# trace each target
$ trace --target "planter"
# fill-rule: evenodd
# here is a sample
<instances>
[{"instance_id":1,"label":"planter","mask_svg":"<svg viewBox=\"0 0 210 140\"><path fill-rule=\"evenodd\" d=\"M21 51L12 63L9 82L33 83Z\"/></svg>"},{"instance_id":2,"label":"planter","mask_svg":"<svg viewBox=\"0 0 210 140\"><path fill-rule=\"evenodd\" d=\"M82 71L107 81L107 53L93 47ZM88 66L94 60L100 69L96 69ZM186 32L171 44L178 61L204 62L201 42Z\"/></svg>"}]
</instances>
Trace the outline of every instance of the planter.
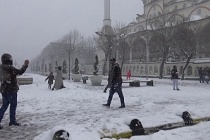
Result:
<instances>
[{"instance_id":1,"label":"planter","mask_svg":"<svg viewBox=\"0 0 210 140\"><path fill-rule=\"evenodd\" d=\"M91 75L90 79L93 86L100 86L102 82L102 76L94 76L96 75L92 76Z\"/></svg>"},{"instance_id":2,"label":"planter","mask_svg":"<svg viewBox=\"0 0 210 140\"><path fill-rule=\"evenodd\" d=\"M80 82L80 81L82 77L80 74L76 74L72 75L72 78L74 82Z\"/></svg>"}]
</instances>

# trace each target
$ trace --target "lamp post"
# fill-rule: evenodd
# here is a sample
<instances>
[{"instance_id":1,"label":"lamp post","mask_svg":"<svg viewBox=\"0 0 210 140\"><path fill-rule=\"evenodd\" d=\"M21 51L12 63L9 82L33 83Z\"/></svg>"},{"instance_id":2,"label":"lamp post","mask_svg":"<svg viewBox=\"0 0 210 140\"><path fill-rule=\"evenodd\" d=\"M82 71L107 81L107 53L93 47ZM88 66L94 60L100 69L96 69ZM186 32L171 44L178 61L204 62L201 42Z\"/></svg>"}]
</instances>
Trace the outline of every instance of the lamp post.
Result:
<instances>
[{"instance_id":1,"label":"lamp post","mask_svg":"<svg viewBox=\"0 0 210 140\"><path fill-rule=\"evenodd\" d=\"M144 37L146 36L142 37L145 41L146 49L146 80L148 80L148 70L149 72L148 68L149 56L149 50L148 41L148 37ZM143 17L141 17L145 19L146 25L146 32L148 30L147 25L148 27L147 23L147 21L148 19Z\"/></svg>"}]
</instances>

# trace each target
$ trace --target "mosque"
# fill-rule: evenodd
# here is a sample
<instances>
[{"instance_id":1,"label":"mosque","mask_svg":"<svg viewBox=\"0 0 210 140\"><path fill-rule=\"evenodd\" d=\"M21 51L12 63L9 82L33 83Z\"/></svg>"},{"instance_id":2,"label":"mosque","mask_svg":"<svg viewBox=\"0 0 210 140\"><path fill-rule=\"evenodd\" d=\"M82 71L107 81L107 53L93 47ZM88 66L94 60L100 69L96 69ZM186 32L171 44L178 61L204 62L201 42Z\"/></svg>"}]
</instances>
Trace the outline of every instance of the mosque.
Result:
<instances>
[{"instance_id":1,"label":"mosque","mask_svg":"<svg viewBox=\"0 0 210 140\"><path fill-rule=\"evenodd\" d=\"M123 47L122 50L122 45L118 47L114 51L112 57L116 57L117 61L120 63L124 62L122 69L122 73L125 75L128 70L131 70L133 76L144 76L147 74L150 76L158 77L160 70L160 66L163 62L164 64L162 72L164 77L170 76L170 72L173 66L176 65L178 69L180 76L188 58L184 54L179 51L180 49L176 46L180 46L185 43L184 47L190 52L193 53L191 57L184 73L185 77L189 77L193 78L198 76L197 69L200 67L210 67L210 42L209 38L210 26L210 0L143 0L144 8L144 13L141 15L137 13L136 21L131 23L125 27L125 42L122 44L127 47ZM105 14L104 23L102 31L105 34L112 36L110 15L110 4L109 0L105 0ZM163 57L164 51L164 43L161 43L161 37L157 35L161 33L170 39L170 43L173 42L175 43L168 48L167 56ZM104 59L104 53L100 50L98 50L98 54L100 57L101 64L103 64ZM187 37L182 35L184 33L190 36L191 32L194 36ZM188 40L191 39L191 41L185 41L182 44L180 40ZM180 28L181 22L186 28ZM165 39L166 43L169 39ZM89 71L87 67L85 71ZM178 40L172 41L173 39L177 39ZM192 49L187 49L187 46ZM158 22L162 22L159 25ZM163 30L167 28L167 31ZM178 42L179 44L174 44Z\"/></svg>"}]
</instances>

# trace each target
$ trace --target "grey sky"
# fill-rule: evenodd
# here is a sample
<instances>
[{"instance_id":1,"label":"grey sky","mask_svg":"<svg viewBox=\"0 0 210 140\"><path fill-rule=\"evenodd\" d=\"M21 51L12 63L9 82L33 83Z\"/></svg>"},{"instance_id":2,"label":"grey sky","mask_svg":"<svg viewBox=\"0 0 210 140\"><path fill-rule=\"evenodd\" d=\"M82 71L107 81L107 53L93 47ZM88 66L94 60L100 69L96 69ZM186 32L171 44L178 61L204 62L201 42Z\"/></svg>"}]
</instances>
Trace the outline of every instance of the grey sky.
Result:
<instances>
[{"instance_id":1,"label":"grey sky","mask_svg":"<svg viewBox=\"0 0 210 140\"><path fill-rule=\"evenodd\" d=\"M103 24L104 10L104 0L0 0L0 55L6 52L11 53L18 62L19 63L26 59L31 59L38 55L44 47L48 45L51 42L61 38L64 35L68 33L68 31L75 29L79 30L84 36L90 36L94 34L97 30L101 28ZM111 0L111 14L112 26L117 22L123 22L127 24L135 19L137 13L142 14L143 12L143 5L141 0Z\"/></svg>"}]
</instances>

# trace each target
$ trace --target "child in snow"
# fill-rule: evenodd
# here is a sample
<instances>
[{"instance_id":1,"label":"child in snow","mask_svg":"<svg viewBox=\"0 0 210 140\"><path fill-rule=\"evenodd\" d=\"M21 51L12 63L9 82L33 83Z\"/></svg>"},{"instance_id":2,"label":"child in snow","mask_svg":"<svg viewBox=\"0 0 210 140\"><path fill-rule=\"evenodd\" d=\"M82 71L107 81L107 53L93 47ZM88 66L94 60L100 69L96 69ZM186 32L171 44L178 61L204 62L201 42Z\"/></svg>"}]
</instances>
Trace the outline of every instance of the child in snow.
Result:
<instances>
[{"instance_id":1,"label":"child in snow","mask_svg":"<svg viewBox=\"0 0 210 140\"><path fill-rule=\"evenodd\" d=\"M45 79L45 81L48 80L48 88L51 89L51 85L53 84L54 76L52 71L51 71L49 76Z\"/></svg>"}]
</instances>

